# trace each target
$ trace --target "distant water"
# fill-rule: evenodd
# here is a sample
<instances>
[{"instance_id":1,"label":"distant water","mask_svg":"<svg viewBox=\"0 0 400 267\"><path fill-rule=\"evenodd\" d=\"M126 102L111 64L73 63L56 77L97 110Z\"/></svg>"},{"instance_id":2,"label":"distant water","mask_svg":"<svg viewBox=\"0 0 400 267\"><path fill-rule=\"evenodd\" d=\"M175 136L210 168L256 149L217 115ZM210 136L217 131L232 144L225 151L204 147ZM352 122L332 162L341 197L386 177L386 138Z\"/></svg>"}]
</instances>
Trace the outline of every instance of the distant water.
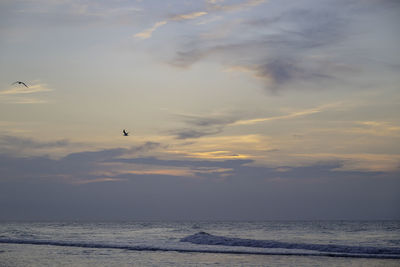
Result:
<instances>
[{"instance_id":1,"label":"distant water","mask_svg":"<svg viewBox=\"0 0 400 267\"><path fill-rule=\"evenodd\" d=\"M0 223L0 266L144 266L205 266L209 265L230 266L394 266L400 266L400 221L303 221L301 222L151 222L81 223L70 222L52 223Z\"/></svg>"}]
</instances>

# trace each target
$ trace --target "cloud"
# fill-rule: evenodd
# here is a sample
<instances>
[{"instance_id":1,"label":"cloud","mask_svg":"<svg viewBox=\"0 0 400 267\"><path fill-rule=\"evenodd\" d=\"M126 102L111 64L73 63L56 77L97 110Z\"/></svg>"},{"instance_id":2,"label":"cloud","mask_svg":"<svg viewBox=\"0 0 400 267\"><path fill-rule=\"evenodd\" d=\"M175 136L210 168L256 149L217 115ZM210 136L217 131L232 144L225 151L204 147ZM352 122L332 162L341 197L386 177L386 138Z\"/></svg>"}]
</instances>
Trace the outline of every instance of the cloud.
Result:
<instances>
[{"instance_id":1,"label":"cloud","mask_svg":"<svg viewBox=\"0 0 400 267\"><path fill-rule=\"evenodd\" d=\"M209 135L214 135L220 133L226 125L236 120L231 117L215 116L211 116L205 117L207 116L185 115L178 115L179 118L183 119L184 123L189 125L191 128L185 128L172 131L171 133L176 136L177 139L191 139L198 138Z\"/></svg>"},{"instance_id":2,"label":"cloud","mask_svg":"<svg viewBox=\"0 0 400 267\"><path fill-rule=\"evenodd\" d=\"M36 149L63 147L71 145L71 143L63 140L52 142L39 142L28 139L8 137L0 139L0 146L5 145L6 149L1 148L0 159L0 169L8 170L5 176L0 177L0 180L19 179L39 179L52 180L69 184L84 184L102 182L119 181L123 181L123 178L115 177L127 171L119 167L114 170L112 166L105 164L123 156L127 157L140 154L140 153L154 149L158 147L159 143L148 142L141 145L128 148L116 148L93 151L83 151L69 154L58 159L53 159L46 156L19 156L8 150L16 151L20 147L27 149L30 147Z\"/></svg>"},{"instance_id":3,"label":"cloud","mask_svg":"<svg viewBox=\"0 0 400 267\"><path fill-rule=\"evenodd\" d=\"M224 2L222 1L207 1L207 2L209 5L210 10L217 11L237 11L252 7L257 6L261 4L266 2L266 0L246 0L248 1L243 1L240 3L228 5L219 4L219 2Z\"/></svg>"},{"instance_id":4,"label":"cloud","mask_svg":"<svg viewBox=\"0 0 400 267\"><path fill-rule=\"evenodd\" d=\"M316 62L314 63L318 66L307 66L300 61L295 59L290 59L281 57L279 58L267 60L267 62L259 65L255 64L251 65L233 66L228 67L226 71L234 71L248 73L254 77L262 81L269 90L275 91L287 85L293 84L296 82L299 84L303 82L311 82L317 84L330 81L338 81L333 75L332 72L329 68L333 68L336 66L329 66L328 61L320 64ZM342 69L348 69L350 73L352 70L346 66L342 66Z\"/></svg>"},{"instance_id":5,"label":"cloud","mask_svg":"<svg viewBox=\"0 0 400 267\"><path fill-rule=\"evenodd\" d=\"M134 35L135 38L143 39L147 39L151 37L153 32L158 28L172 21L177 21L192 20L207 15L211 12L219 11L236 11L259 5L265 2L267 0L248 0L238 4L228 5L223 5L217 4L223 1L207 1L208 7L210 12L206 11L197 11L189 13L183 14L178 14L171 17L167 20L162 21L157 23L152 27ZM201 23L197 25L209 23L204 21Z\"/></svg>"},{"instance_id":6,"label":"cloud","mask_svg":"<svg viewBox=\"0 0 400 267\"><path fill-rule=\"evenodd\" d=\"M0 220L38 220L42 219L53 220L67 219L80 220L104 220L187 219L259 219L324 219L345 218L350 219L371 218L398 218L399 172L382 172L338 170L343 166L343 162L336 160L299 167L293 166L284 166L274 167L249 165L252 161L248 159L226 160L202 160L191 158L180 160L165 160L158 158L145 158L134 156L127 158L120 158L117 148L86 154L92 156L73 161L65 157L57 160L44 157L12 157L0 154L0 184L1 208ZM98 155L109 156L106 161Z\"/></svg>"},{"instance_id":7,"label":"cloud","mask_svg":"<svg viewBox=\"0 0 400 267\"><path fill-rule=\"evenodd\" d=\"M73 143L66 139L57 140L53 141L39 141L31 138L14 136L10 135L0 135L0 150L5 153L13 155L34 154L46 152L63 150L80 145L76 143Z\"/></svg>"},{"instance_id":8,"label":"cloud","mask_svg":"<svg viewBox=\"0 0 400 267\"><path fill-rule=\"evenodd\" d=\"M189 139L198 138L209 135L214 135L219 133L222 132L222 128L218 129L200 129L196 130L192 129L182 129L175 131L171 132L176 136L177 139Z\"/></svg>"},{"instance_id":9,"label":"cloud","mask_svg":"<svg viewBox=\"0 0 400 267\"><path fill-rule=\"evenodd\" d=\"M0 95L13 95L28 94L32 94L36 93L52 91L50 88L48 88L46 84L39 83L35 83L31 85L28 85L28 88L22 85L16 85L8 89L1 91L0 90Z\"/></svg>"},{"instance_id":10,"label":"cloud","mask_svg":"<svg viewBox=\"0 0 400 267\"><path fill-rule=\"evenodd\" d=\"M22 157L0 154L0 168L2 172L0 182L19 179L47 179L74 184L85 184L93 182L123 181L129 179L154 175L178 177L208 176L213 179L222 178L229 174L241 179L245 177L255 177L269 179L277 177L284 177L288 179L321 179L331 177L341 177L341 175L378 176L399 171L399 165L395 166L391 163L398 162L398 158L388 162L390 155L374 155L370 154L354 155L314 155L297 155L302 156L316 157L317 162L306 166L280 166L274 167L249 165L253 160L245 157L245 155L235 155L228 151L195 152L188 154L185 159L175 160L150 157L140 157L137 153L146 147L150 149L147 145L127 149L117 148L95 151L84 151L67 155L59 159L51 159L45 156L26 156ZM376 165L389 163L395 168L360 168L358 163L355 168L349 168L361 158L371 163L375 161ZM39 144L47 146L59 145L57 144ZM325 158L324 163L318 161Z\"/></svg>"},{"instance_id":11,"label":"cloud","mask_svg":"<svg viewBox=\"0 0 400 267\"><path fill-rule=\"evenodd\" d=\"M178 115L184 122L190 126L190 128L185 128L172 131L171 133L175 135L177 139L192 139L199 138L210 135L214 135L222 132L226 126L241 126L267 122L272 121L285 120L302 117L322 112L327 110L336 108L341 106L343 102L335 102L308 109L295 111L283 115L255 118L248 118L244 119L242 116L228 115L205 116L185 115Z\"/></svg>"},{"instance_id":12,"label":"cloud","mask_svg":"<svg viewBox=\"0 0 400 267\"><path fill-rule=\"evenodd\" d=\"M197 25L204 25L218 21L222 19L224 17L220 16L214 16L212 17L211 17L207 19L205 19L197 23Z\"/></svg>"},{"instance_id":13,"label":"cloud","mask_svg":"<svg viewBox=\"0 0 400 267\"><path fill-rule=\"evenodd\" d=\"M388 155L317 155L302 166L267 162L260 165L256 156L245 153L254 149L230 150L228 146L258 147L264 155L269 148L268 139L261 139L257 136L228 136L216 137L210 141L210 146L201 144L199 149L188 149L180 153L176 144L162 153L158 150L164 145L153 142L145 142L129 148L117 147L99 150L84 150L58 158L46 156L12 155L3 149L4 145L37 149L57 148L72 145L68 140L39 141L34 139L2 136L0 140L0 220L23 219L73 219L77 220L104 219L112 220L123 219L129 220L162 219L291 219L292 217L305 219L374 217L375 212L389 216L398 216L399 184L399 159ZM179 116L191 129L229 126L246 119L239 116L220 114L205 116ZM316 107L282 114L280 119L296 118L319 112L330 107ZM382 127L386 125L373 121L365 121L359 125ZM368 169L359 168L361 160L372 166ZM382 167L395 164L397 160L397 168L388 169ZM293 155L301 158L309 155ZM229 144L220 147L220 143Z\"/></svg>"},{"instance_id":14,"label":"cloud","mask_svg":"<svg viewBox=\"0 0 400 267\"><path fill-rule=\"evenodd\" d=\"M399 137L400 135L400 126L394 124L386 121L356 121L354 126L348 129L347 130L352 133L360 134L364 134L379 136L395 136Z\"/></svg>"},{"instance_id":15,"label":"cloud","mask_svg":"<svg viewBox=\"0 0 400 267\"><path fill-rule=\"evenodd\" d=\"M183 119L185 123L195 126L207 127L208 126L216 126L225 125L231 123L236 120L232 117L234 116L229 117L225 117L217 115L215 116L206 116L190 115L184 114L186 115L178 115L179 117Z\"/></svg>"},{"instance_id":16,"label":"cloud","mask_svg":"<svg viewBox=\"0 0 400 267\"><path fill-rule=\"evenodd\" d=\"M235 168L242 165L248 164L254 161L250 159L229 159L221 161L201 160L190 158L183 160L160 159L153 157L145 157L143 158L119 158L110 160L110 162L116 162L136 164L154 165L161 166L186 167L192 167L198 169L210 168L211 169L230 169Z\"/></svg>"},{"instance_id":17,"label":"cloud","mask_svg":"<svg viewBox=\"0 0 400 267\"><path fill-rule=\"evenodd\" d=\"M209 39L213 40L224 39L234 32L237 27L241 24L243 20L241 19L235 19L237 20L230 21L226 23L223 23L219 25L215 26L213 30L207 32L200 35L202 39ZM213 22L211 21L210 21L208 22Z\"/></svg>"},{"instance_id":18,"label":"cloud","mask_svg":"<svg viewBox=\"0 0 400 267\"><path fill-rule=\"evenodd\" d=\"M316 153L310 154L302 153L292 154L295 156L312 159L317 159L327 161L337 161L341 164L331 170L342 172L340 171L365 172L374 172L378 173L385 172L398 172L400 168L400 155L391 154L355 153L341 153Z\"/></svg>"},{"instance_id":19,"label":"cloud","mask_svg":"<svg viewBox=\"0 0 400 267\"><path fill-rule=\"evenodd\" d=\"M49 88L46 84L36 81L31 84L28 84L28 88L22 85L15 85L5 90L0 91L0 101L5 103L26 104L35 104L46 103L47 101L43 99L37 97L33 97L30 95L35 95L44 92L49 92L54 90Z\"/></svg>"},{"instance_id":20,"label":"cloud","mask_svg":"<svg viewBox=\"0 0 400 267\"><path fill-rule=\"evenodd\" d=\"M74 181L73 184L82 185L93 183L113 182L121 182L126 181L126 179L112 178L96 178L94 179L82 180Z\"/></svg>"},{"instance_id":21,"label":"cloud","mask_svg":"<svg viewBox=\"0 0 400 267\"><path fill-rule=\"evenodd\" d=\"M180 168L178 169L156 169L136 170L132 170L124 172L119 175L131 175L129 174L138 175L155 175L166 176L185 177L191 177L196 175L191 170L187 169Z\"/></svg>"},{"instance_id":22,"label":"cloud","mask_svg":"<svg viewBox=\"0 0 400 267\"><path fill-rule=\"evenodd\" d=\"M141 32L134 35L135 38L143 39L147 39L151 37L154 31L158 28L168 23L166 22L168 21L162 21L155 23L154 26Z\"/></svg>"},{"instance_id":23,"label":"cloud","mask_svg":"<svg viewBox=\"0 0 400 267\"><path fill-rule=\"evenodd\" d=\"M0 147L9 146L9 147L30 148L39 148L60 147L64 147L72 144L69 141L65 139L55 141L47 142L43 142L37 141L33 139L6 135L0 135Z\"/></svg>"},{"instance_id":24,"label":"cloud","mask_svg":"<svg viewBox=\"0 0 400 267\"><path fill-rule=\"evenodd\" d=\"M339 102L337 103L333 103L319 106L314 108L297 111L287 114L278 116L274 116L262 118L248 119L242 120L238 120L232 123L232 125L247 125L265 122L269 121L282 120L295 118L309 115L317 113L340 106L342 104Z\"/></svg>"},{"instance_id":25,"label":"cloud","mask_svg":"<svg viewBox=\"0 0 400 267\"><path fill-rule=\"evenodd\" d=\"M267 77L273 80L274 84L282 84L297 78L302 75L302 70L296 66L293 60L277 59L267 63L265 65L257 67L257 76L263 77Z\"/></svg>"},{"instance_id":26,"label":"cloud","mask_svg":"<svg viewBox=\"0 0 400 267\"><path fill-rule=\"evenodd\" d=\"M131 3L117 3L105 1L86 1L64 0L60 1L44 0L39 0L37 4L29 3L32 1L3 1L0 10L1 17L7 18L1 21L10 28L14 28L23 20L25 26L36 25L40 28L73 26L71 27L84 26L88 26L98 25L105 22L115 24L125 23L128 21L133 21L132 17L135 17L142 9Z\"/></svg>"},{"instance_id":27,"label":"cloud","mask_svg":"<svg viewBox=\"0 0 400 267\"><path fill-rule=\"evenodd\" d=\"M13 97L8 97L6 98L0 99L0 101L4 103L15 104L42 104L47 103L47 101L43 99L36 98L20 97L19 98Z\"/></svg>"},{"instance_id":28,"label":"cloud","mask_svg":"<svg viewBox=\"0 0 400 267\"><path fill-rule=\"evenodd\" d=\"M203 16L209 13L202 11L198 11L200 12L194 12L186 14L181 14L173 16L168 20L161 21L154 24L154 26L150 28L138 33L133 36L136 38L143 39L147 39L151 37L152 37L152 33L160 27L166 24L171 21L179 21L195 19L202 16Z\"/></svg>"},{"instance_id":29,"label":"cloud","mask_svg":"<svg viewBox=\"0 0 400 267\"><path fill-rule=\"evenodd\" d=\"M297 55L292 57L291 54L274 56L256 57L256 53L263 55L262 42L267 48L269 45L269 41L265 40L257 44L253 42L246 44L240 44L219 46L203 49L193 49L186 51L178 51L174 59L170 61L171 65L179 67L187 68L199 61L205 58L226 58L225 64L231 61L231 65L226 69L230 71L238 71L245 72L262 81L267 89L274 91L297 82L310 82L314 83L337 80L333 71L334 66L331 62L313 58L303 59L299 59ZM249 61L244 64L241 63L241 56L246 57L254 58L253 63ZM344 65L340 67L342 70L351 68Z\"/></svg>"},{"instance_id":30,"label":"cloud","mask_svg":"<svg viewBox=\"0 0 400 267\"><path fill-rule=\"evenodd\" d=\"M232 33L228 36L218 34L218 39L201 38L213 33L202 32L200 36L192 36L192 42L183 43L169 62L173 66L187 68L199 61L206 59L216 61L228 67L240 68L259 80L267 90L275 92L282 89L319 88L333 82L337 84L344 83L347 79L351 79L350 75L358 74L361 67L354 61L350 61L344 55L350 51L352 46L338 45L351 40L354 36L353 28L348 26L358 23L345 11L345 6L338 6L330 2L324 4L317 4L307 9L303 7L295 7L272 13L266 12L265 17L242 18L240 23L231 29ZM333 53L329 50L334 46L342 48L337 52ZM260 2L245 2L249 5ZM366 15L360 11L357 16Z\"/></svg>"},{"instance_id":31,"label":"cloud","mask_svg":"<svg viewBox=\"0 0 400 267\"><path fill-rule=\"evenodd\" d=\"M164 160L153 158L144 158L138 157L139 153L157 148L160 144L152 143L145 143L145 144L127 149L121 148L116 148L94 151L84 151L70 154L59 159L52 159L46 156L27 156L21 157L8 155L10 154L0 153L0 169L5 171L1 173L5 175L0 177L0 182L11 179L40 179L53 180L65 183L74 184L83 184L103 182L111 182L124 181L128 178L156 175L160 176L181 177L193 177L197 175L209 175L214 173L218 175L231 171L232 168L238 164L244 164L252 161L233 161L229 160L224 162L198 161L189 160L185 161L173 160ZM4 142L9 141L13 143L21 142L15 145L25 145L36 148L65 146L70 144L66 141L61 141L49 143L41 143L26 139L6 138L2 138ZM22 169L18 166L24 166Z\"/></svg>"},{"instance_id":32,"label":"cloud","mask_svg":"<svg viewBox=\"0 0 400 267\"><path fill-rule=\"evenodd\" d=\"M198 11L200 12L193 12L188 14L184 14L176 15L172 17L171 16L171 20L176 21L189 20L197 18L208 14L209 13L202 11Z\"/></svg>"},{"instance_id":33,"label":"cloud","mask_svg":"<svg viewBox=\"0 0 400 267\"><path fill-rule=\"evenodd\" d=\"M252 157L251 155L242 154L236 153L234 153L230 151L222 150L218 150L216 151L196 152L187 152L186 155L192 158L207 159L219 160L236 159L248 159Z\"/></svg>"},{"instance_id":34,"label":"cloud","mask_svg":"<svg viewBox=\"0 0 400 267\"><path fill-rule=\"evenodd\" d=\"M224 2L224 0L206 0L206 3L212 4L216 4L220 2Z\"/></svg>"},{"instance_id":35,"label":"cloud","mask_svg":"<svg viewBox=\"0 0 400 267\"><path fill-rule=\"evenodd\" d=\"M287 60L283 58L277 58L279 59L272 60L263 65L256 67L256 76L264 78L271 80L273 84L278 86L296 80L317 80L314 78L326 78L330 77L326 74L322 74L317 72L308 71L302 68L292 59Z\"/></svg>"},{"instance_id":36,"label":"cloud","mask_svg":"<svg viewBox=\"0 0 400 267\"><path fill-rule=\"evenodd\" d=\"M145 152L155 149L161 146L161 143L151 142L147 142L138 146L134 146L130 148L118 148L108 149L97 151L87 151L68 154L64 159L68 161L86 161L94 162L107 161L113 158L136 153Z\"/></svg>"}]
</instances>

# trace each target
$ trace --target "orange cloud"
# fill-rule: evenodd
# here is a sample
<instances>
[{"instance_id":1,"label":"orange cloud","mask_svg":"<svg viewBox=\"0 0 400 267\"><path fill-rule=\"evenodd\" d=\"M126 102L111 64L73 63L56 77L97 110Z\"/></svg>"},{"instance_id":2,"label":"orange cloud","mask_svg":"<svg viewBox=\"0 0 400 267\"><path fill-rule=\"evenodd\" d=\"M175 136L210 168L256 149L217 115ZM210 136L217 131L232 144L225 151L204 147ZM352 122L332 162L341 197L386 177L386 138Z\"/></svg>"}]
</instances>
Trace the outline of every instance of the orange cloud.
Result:
<instances>
[{"instance_id":1,"label":"orange cloud","mask_svg":"<svg viewBox=\"0 0 400 267\"><path fill-rule=\"evenodd\" d=\"M151 37L154 31L158 28L168 23L166 22L168 21L162 21L155 23L154 26L141 32L134 35L135 38L143 39L147 39Z\"/></svg>"}]
</instances>

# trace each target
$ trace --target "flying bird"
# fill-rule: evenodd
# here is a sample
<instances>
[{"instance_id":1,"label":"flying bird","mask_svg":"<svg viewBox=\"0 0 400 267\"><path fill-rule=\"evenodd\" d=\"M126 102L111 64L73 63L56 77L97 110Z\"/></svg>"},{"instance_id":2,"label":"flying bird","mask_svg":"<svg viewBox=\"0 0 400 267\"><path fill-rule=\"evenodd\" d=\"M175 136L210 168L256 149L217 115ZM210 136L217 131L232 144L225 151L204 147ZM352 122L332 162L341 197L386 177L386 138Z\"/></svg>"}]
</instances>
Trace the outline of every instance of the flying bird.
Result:
<instances>
[{"instance_id":1,"label":"flying bird","mask_svg":"<svg viewBox=\"0 0 400 267\"><path fill-rule=\"evenodd\" d=\"M25 83L20 81L15 81L17 82L12 83L12 85L16 84L23 85L27 88L29 88Z\"/></svg>"},{"instance_id":2,"label":"flying bird","mask_svg":"<svg viewBox=\"0 0 400 267\"><path fill-rule=\"evenodd\" d=\"M124 128L123 133L124 136L129 136L129 132L127 132Z\"/></svg>"}]
</instances>

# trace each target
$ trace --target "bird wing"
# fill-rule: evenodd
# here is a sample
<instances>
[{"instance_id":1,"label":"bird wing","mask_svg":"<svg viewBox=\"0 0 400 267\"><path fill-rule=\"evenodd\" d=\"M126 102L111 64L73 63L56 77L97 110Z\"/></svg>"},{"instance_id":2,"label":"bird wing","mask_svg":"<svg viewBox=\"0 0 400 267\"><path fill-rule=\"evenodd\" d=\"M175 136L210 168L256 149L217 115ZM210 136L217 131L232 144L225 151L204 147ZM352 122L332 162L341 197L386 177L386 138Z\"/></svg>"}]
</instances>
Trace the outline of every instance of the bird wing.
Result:
<instances>
[{"instance_id":1,"label":"bird wing","mask_svg":"<svg viewBox=\"0 0 400 267\"><path fill-rule=\"evenodd\" d=\"M29 88L25 83L20 81L15 81L17 82L12 83L12 85L19 84L21 84L28 88Z\"/></svg>"}]
</instances>

